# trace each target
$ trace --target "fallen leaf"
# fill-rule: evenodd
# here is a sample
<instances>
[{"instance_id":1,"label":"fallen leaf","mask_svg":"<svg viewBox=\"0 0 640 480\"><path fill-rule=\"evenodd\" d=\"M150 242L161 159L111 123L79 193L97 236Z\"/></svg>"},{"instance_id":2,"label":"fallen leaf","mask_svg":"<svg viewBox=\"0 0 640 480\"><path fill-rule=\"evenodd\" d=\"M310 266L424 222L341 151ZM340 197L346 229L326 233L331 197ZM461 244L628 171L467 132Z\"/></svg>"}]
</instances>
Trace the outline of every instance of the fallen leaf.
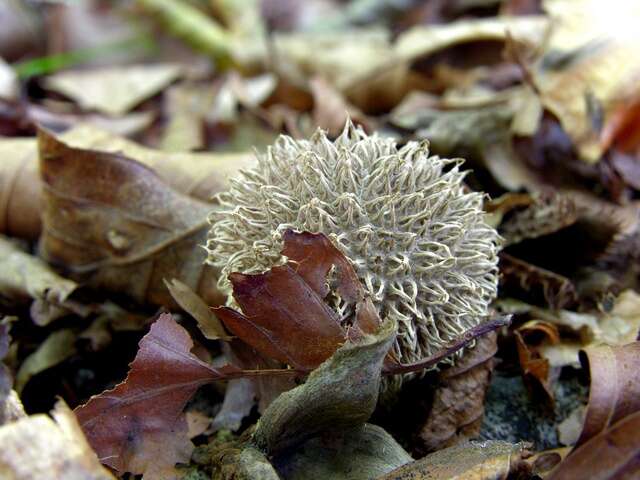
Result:
<instances>
[{"instance_id":1,"label":"fallen leaf","mask_svg":"<svg viewBox=\"0 0 640 480\"><path fill-rule=\"evenodd\" d=\"M609 123L615 119L615 113L622 105L631 103L638 96L637 81L640 70L640 65L634 52L639 38L637 30L631 19L640 15L639 5L621 0L604 3L594 0L583 0L572 2L557 0L546 0L543 4L553 23L553 28L545 48L545 53L533 70L533 77L543 105L556 116L575 144L582 159L591 163L598 162L611 138Z\"/></svg>"},{"instance_id":2,"label":"fallen leaf","mask_svg":"<svg viewBox=\"0 0 640 480\"><path fill-rule=\"evenodd\" d=\"M502 222L499 227L499 232L505 239L505 246L515 244L527 239L532 239L555 232L573 224L578 220L578 211L575 204L570 197L554 192L536 193L532 195L532 203L523 209L512 211L509 217Z\"/></svg>"},{"instance_id":3,"label":"fallen leaf","mask_svg":"<svg viewBox=\"0 0 640 480\"><path fill-rule=\"evenodd\" d=\"M61 266L69 271L71 277L80 279L89 286L125 293L138 302L159 305L173 305L173 300L163 282L163 278L178 278L210 304L220 303L221 299L215 286L215 273L212 268L204 265L205 251L198 247L205 242L208 227L206 219L210 206L181 194L167 186L152 170L135 161L120 155L70 147L44 131L40 131L41 173L44 182L43 213L44 230L40 242L40 254L50 263Z\"/></svg>"},{"instance_id":4,"label":"fallen leaf","mask_svg":"<svg viewBox=\"0 0 640 480\"><path fill-rule=\"evenodd\" d=\"M87 442L73 414L61 400L56 405L52 413L53 421L48 415L40 414L20 419L0 427L0 442L3 446L0 450L0 477L15 480L30 480L42 478L62 478L72 480L115 480L114 476L101 466L96 456Z\"/></svg>"},{"instance_id":5,"label":"fallen leaf","mask_svg":"<svg viewBox=\"0 0 640 480\"><path fill-rule=\"evenodd\" d=\"M526 344L520 331L516 330L514 333L518 355L519 362L525 383L533 390L534 395L541 394L547 405L554 405L554 400L553 388L551 388L549 375L550 371L549 361L533 348Z\"/></svg>"},{"instance_id":6,"label":"fallen leaf","mask_svg":"<svg viewBox=\"0 0 640 480\"><path fill-rule=\"evenodd\" d=\"M475 437L479 434L484 412L484 403L486 391L489 386L493 369L493 358L497 350L497 335L493 333L478 339L475 346L457 361L454 367L448 368L439 373L431 407L426 420L419 430L417 437L420 451L424 453L442 449Z\"/></svg>"},{"instance_id":7,"label":"fallen leaf","mask_svg":"<svg viewBox=\"0 0 640 480\"><path fill-rule=\"evenodd\" d=\"M289 454L285 453L274 460L274 465L281 478L288 480L320 479L325 480L367 480L377 478L392 470L413 460L409 454L381 427L370 424L366 424L343 432L331 431L323 435L309 440Z\"/></svg>"},{"instance_id":8,"label":"fallen leaf","mask_svg":"<svg viewBox=\"0 0 640 480\"><path fill-rule=\"evenodd\" d=\"M193 438L202 434L206 432L210 425L212 420L210 417L203 413L196 410L190 410L185 413L186 420L187 424L187 435L189 439L193 439Z\"/></svg>"},{"instance_id":9,"label":"fallen leaf","mask_svg":"<svg viewBox=\"0 0 640 480\"><path fill-rule=\"evenodd\" d=\"M33 299L31 310L31 318L37 325L45 326L58 317L70 312L85 316L90 312L90 307L71 300L70 296L79 288L78 284L55 273L50 266L37 257L30 255L22 250L14 243L0 235L0 294L5 297L17 301L28 299Z\"/></svg>"},{"instance_id":10,"label":"fallen leaf","mask_svg":"<svg viewBox=\"0 0 640 480\"><path fill-rule=\"evenodd\" d=\"M94 150L106 153L123 154L153 169L160 178L173 188L180 192L201 200L209 202L214 194L227 188L229 179L241 168L250 167L255 161L255 155L249 152L243 153L201 153L165 152L145 147L90 124L81 124L69 130L59 137L62 141L75 148ZM0 231L10 235L31 240L37 239L41 231L41 205L42 189L40 180L38 147L36 139L18 138L0 139L0 154L4 160L0 164Z\"/></svg>"},{"instance_id":11,"label":"fallen leaf","mask_svg":"<svg viewBox=\"0 0 640 480\"><path fill-rule=\"evenodd\" d=\"M592 480L637 479L640 474L640 466L638 462L638 456L640 452L640 436L638 432L640 428L640 411L636 411L609 426L576 449L555 469L551 473L547 480L559 480L585 478Z\"/></svg>"},{"instance_id":12,"label":"fallen leaf","mask_svg":"<svg viewBox=\"0 0 640 480\"><path fill-rule=\"evenodd\" d=\"M640 410L640 378L638 374L640 355L640 342L636 341L627 345L614 347L606 345L586 347L581 355L581 361L590 374L590 391L583 429L576 445L580 446L623 418Z\"/></svg>"},{"instance_id":13,"label":"fallen leaf","mask_svg":"<svg viewBox=\"0 0 640 480\"><path fill-rule=\"evenodd\" d=\"M211 340L222 339L227 341L231 339L218 319L201 297L196 294L193 290L179 280L174 278L170 282L165 279L164 282L177 304L194 318L195 318L201 331L206 338Z\"/></svg>"},{"instance_id":14,"label":"fallen leaf","mask_svg":"<svg viewBox=\"0 0 640 480\"><path fill-rule=\"evenodd\" d=\"M45 78L45 87L62 94L74 100L83 108L87 110L94 110L113 115L119 115L124 114L143 101L159 92L179 77L182 73L181 67L176 64L147 65L115 67L106 67L83 71L67 71L54 74Z\"/></svg>"},{"instance_id":15,"label":"fallen leaf","mask_svg":"<svg viewBox=\"0 0 640 480\"><path fill-rule=\"evenodd\" d=\"M252 438L252 443L261 450L273 455L326 431L334 431L362 425L372 414L377 402L380 386L382 364L395 337L396 326L388 322L380 328L378 334L365 337L357 344L347 344L338 349L333 356L310 374L305 384L282 394L274 401L264 413Z\"/></svg>"},{"instance_id":16,"label":"fallen leaf","mask_svg":"<svg viewBox=\"0 0 640 480\"><path fill-rule=\"evenodd\" d=\"M75 343L76 339L76 335L72 329L63 329L51 333L37 349L23 361L16 375L15 384L16 391L20 393L31 378L41 372L61 363L76 353Z\"/></svg>"},{"instance_id":17,"label":"fallen leaf","mask_svg":"<svg viewBox=\"0 0 640 480\"><path fill-rule=\"evenodd\" d=\"M101 461L120 472L144 473L146 478L160 478L173 472L175 463L188 462L193 446L189 440L186 420L182 410L199 386L241 371L229 366L217 369L206 364L190 353L193 343L185 330L176 323L169 314L163 314L152 326L150 332L140 341L140 348L133 362L126 380L111 390L93 397L84 405L75 410L78 420L90 443L97 453Z\"/></svg>"},{"instance_id":18,"label":"fallen leaf","mask_svg":"<svg viewBox=\"0 0 640 480\"><path fill-rule=\"evenodd\" d=\"M506 478L511 473L528 468L522 458L528 454L525 444L512 444L501 441L487 441L485 442L467 442L432 453L421 459L400 467L377 480L489 480Z\"/></svg>"}]
</instances>

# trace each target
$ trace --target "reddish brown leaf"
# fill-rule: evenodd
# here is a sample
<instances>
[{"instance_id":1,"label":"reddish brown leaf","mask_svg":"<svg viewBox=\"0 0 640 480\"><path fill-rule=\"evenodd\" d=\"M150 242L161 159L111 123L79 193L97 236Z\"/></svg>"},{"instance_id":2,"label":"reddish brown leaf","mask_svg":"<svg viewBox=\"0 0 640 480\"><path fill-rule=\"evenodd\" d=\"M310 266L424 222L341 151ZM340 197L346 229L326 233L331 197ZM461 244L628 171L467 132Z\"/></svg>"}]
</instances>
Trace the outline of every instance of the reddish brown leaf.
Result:
<instances>
[{"instance_id":1,"label":"reddish brown leaf","mask_svg":"<svg viewBox=\"0 0 640 480\"><path fill-rule=\"evenodd\" d=\"M215 274L212 268L204 265L205 253L199 246L204 243L208 227L206 219L210 206L173 190L147 166L118 154L72 148L44 131L39 131L40 169L44 185L43 198L43 231L40 242L42 256L51 263L64 265L72 277L94 287L122 292L142 303L146 302L158 305L175 306L163 280L177 278L197 293L210 305L221 302L215 284Z\"/></svg>"},{"instance_id":2,"label":"reddish brown leaf","mask_svg":"<svg viewBox=\"0 0 640 480\"><path fill-rule=\"evenodd\" d=\"M216 309L216 312L230 331L263 354L288 364L299 370L311 370L329 357L344 340L344 332L335 313L311 287L289 265L274 267L269 271L258 275L248 275L233 273L229 277L233 285L235 299L242 308L244 315L227 308Z\"/></svg>"},{"instance_id":3,"label":"reddish brown leaf","mask_svg":"<svg viewBox=\"0 0 640 480\"><path fill-rule=\"evenodd\" d=\"M294 264L290 265L309 285L315 292L323 298L330 292L326 280L331 268L335 266L337 275L336 286L338 292L344 300L354 304L364 296L363 288L350 262L333 244L324 234L315 234L307 232L295 232L289 229L283 234L284 246L282 253Z\"/></svg>"},{"instance_id":4,"label":"reddish brown leaf","mask_svg":"<svg viewBox=\"0 0 640 480\"><path fill-rule=\"evenodd\" d=\"M131 365L127 379L113 389L91 398L87 404L76 409L75 413L89 441L102 462L121 472L143 473L151 478L173 470L175 463L188 461L193 447L187 435L187 423L182 409L198 387L213 380L238 375L240 370L229 365L218 370L206 364L190 353L193 343L186 331L173 320L170 314L163 314L152 326L150 332L140 341L140 349Z\"/></svg>"},{"instance_id":5,"label":"reddish brown leaf","mask_svg":"<svg viewBox=\"0 0 640 480\"><path fill-rule=\"evenodd\" d=\"M568 480L579 479L602 480L612 480L635 479L640 477L640 434L640 411L637 411L605 429L578 448L550 474L547 480Z\"/></svg>"},{"instance_id":6,"label":"reddish brown leaf","mask_svg":"<svg viewBox=\"0 0 640 480\"><path fill-rule=\"evenodd\" d=\"M636 341L627 345L614 347L606 345L588 347L580 353L581 361L589 371L591 377L589 399L583 430L576 445L581 445L623 418L635 412L640 411L640 376L638 372L640 368L640 342Z\"/></svg>"}]
</instances>

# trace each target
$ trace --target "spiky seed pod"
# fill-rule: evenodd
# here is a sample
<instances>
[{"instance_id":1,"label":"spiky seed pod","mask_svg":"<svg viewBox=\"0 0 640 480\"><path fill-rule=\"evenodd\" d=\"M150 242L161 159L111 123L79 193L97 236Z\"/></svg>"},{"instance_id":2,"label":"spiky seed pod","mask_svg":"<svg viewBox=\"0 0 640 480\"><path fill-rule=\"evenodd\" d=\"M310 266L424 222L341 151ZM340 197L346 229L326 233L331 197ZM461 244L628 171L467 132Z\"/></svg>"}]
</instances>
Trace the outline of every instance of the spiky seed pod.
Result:
<instances>
[{"instance_id":1,"label":"spiky seed pod","mask_svg":"<svg viewBox=\"0 0 640 480\"><path fill-rule=\"evenodd\" d=\"M433 354L451 340L486 319L489 303L495 298L497 289L497 252L500 238L496 231L485 223L482 207L482 194L469 191L463 184L464 173L459 170L461 161L429 156L428 143L410 142L400 149L392 139L370 136L349 122L341 136L332 143L320 129L307 141L281 136L253 168L232 181L230 191L217 196L221 206L210 214L211 228L207 245L209 263L222 268L219 286L226 293L232 292L226 275L232 272L255 273L264 271L284 260L280 255L283 232L290 227L300 231L321 232L330 237L352 261L361 280L372 297L382 317L394 317L398 323L398 335L393 349L402 362L412 362Z\"/></svg>"}]
</instances>

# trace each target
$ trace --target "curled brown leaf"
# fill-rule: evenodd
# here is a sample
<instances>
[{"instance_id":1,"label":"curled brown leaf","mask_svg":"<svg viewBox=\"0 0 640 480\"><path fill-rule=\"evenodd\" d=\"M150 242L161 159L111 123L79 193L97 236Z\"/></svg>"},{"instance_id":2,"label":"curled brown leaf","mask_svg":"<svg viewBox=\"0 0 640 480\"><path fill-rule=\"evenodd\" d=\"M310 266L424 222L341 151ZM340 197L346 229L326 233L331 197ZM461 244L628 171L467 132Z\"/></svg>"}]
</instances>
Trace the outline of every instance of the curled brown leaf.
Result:
<instances>
[{"instance_id":1,"label":"curled brown leaf","mask_svg":"<svg viewBox=\"0 0 640 480\"><path fill-rule=\"evenodd\" d=\"M640 410L640 377L637 373L640 369L640 342L637 341L623 346L614 346L604 345L587 347L581 354L581 361L591 374L589 399L583 429L576 445L581 445L623 418Z\"/></svg>"}]
</instances>

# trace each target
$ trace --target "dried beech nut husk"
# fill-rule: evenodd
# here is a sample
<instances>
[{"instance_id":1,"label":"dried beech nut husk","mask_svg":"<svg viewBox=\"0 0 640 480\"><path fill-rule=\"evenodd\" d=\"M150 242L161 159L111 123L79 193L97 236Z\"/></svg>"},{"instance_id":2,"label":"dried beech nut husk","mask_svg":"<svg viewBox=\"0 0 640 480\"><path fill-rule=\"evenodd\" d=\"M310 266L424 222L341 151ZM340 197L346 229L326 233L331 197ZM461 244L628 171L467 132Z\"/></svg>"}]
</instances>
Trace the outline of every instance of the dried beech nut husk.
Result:
<instances>
[{"instance_id":1,"label":"dried beech nut husk","mask_svg":"<svg viewBox=\"0 0 640 480\"><path fill-rule=\"evenodd\" d=\"M461 161L430 156L427 142L410 142L398 149L394 140L366 133L348 122L342 134L333 142L319 129L310 140L296 140L283 135L259 158L256 166L232 180L230 190L217 196L218 206L209 216L211 225L207 245L209 263L222 269L219 286L233 302L228 275L233 272L259 273L285 261L281 254L283 233L288 229L325 233L350 260L383 319L392 316L398 323L398 334L392 350L401 362L413 362L429 356L469 329L486 320L490 303L497 294L497 254L501 239L496 230L487 225L482 207L484 194L468 190L463 183L465 172L460 170ZM349 318L348 306L338 298L330 298L331 302L345 318Z\"/></svg>"}]
</instances>

